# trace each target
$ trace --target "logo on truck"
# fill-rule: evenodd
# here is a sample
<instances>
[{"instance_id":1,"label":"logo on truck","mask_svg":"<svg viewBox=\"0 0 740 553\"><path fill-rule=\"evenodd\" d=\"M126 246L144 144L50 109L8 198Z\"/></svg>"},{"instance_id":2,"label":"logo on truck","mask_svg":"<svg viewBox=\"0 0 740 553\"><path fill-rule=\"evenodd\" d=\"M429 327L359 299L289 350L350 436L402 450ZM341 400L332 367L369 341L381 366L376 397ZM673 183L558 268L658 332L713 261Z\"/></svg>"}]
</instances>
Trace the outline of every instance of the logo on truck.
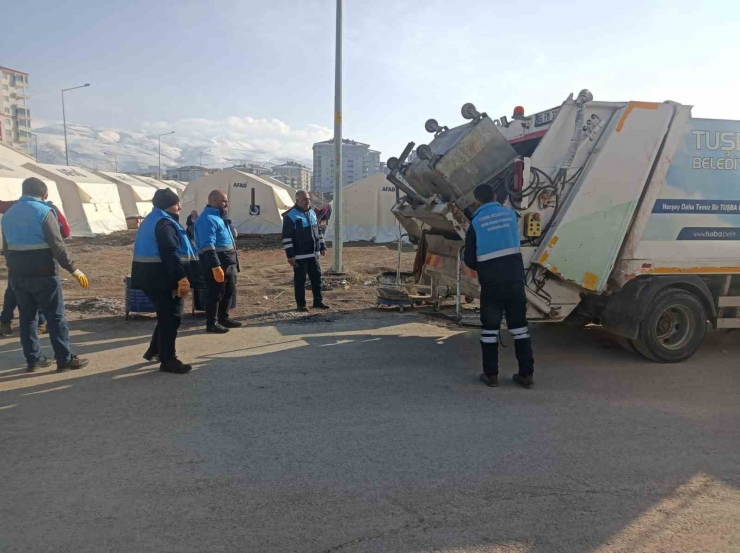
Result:
<instances>
[{"instance_id":1,"label":"logo on truck","mask_svg":"<svg viewBox=\"0 0 740 553\"><path fill-rule=\"evenodd\" d=\"M720 151L724 152L725 157L708 157L694 156L692 159L692 169L705 170L735 170L739 168L740 158L731 156L733 152L740 152L740 133L736 132L726 132L703 130L692 130L691 133L695 141L696 151Z\"/></svg>"}]
</instances>

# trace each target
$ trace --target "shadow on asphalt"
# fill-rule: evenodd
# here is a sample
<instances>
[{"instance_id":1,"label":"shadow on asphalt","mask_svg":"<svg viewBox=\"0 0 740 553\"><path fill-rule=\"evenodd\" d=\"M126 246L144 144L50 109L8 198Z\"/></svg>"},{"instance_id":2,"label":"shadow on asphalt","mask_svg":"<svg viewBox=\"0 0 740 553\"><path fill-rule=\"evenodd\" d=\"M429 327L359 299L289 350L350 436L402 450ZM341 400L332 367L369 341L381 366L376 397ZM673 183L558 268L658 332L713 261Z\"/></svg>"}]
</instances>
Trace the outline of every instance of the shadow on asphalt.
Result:
<instances>
[{"instance_id":1,"label":"shadow on asphalt","mask_svg":"<svg viewBox=\"0 0 740 553\"><path fill-rule=\"evenodd\" d=\"M55 457L55 472L76 474L80 446L89 459L108 458L112 444L97 437L115 428L116 439L139 450L131 468L94 463L85 468L85 490L103 489L118 499L113 506L97 506L101 517L115 517L114 526L88 518L85 529L97 537L75 537L71 505L87 500L73 478L51 484L61 515L46 519L33 531L54 536L60 548L81 544L132 545L120 536L167 530L167 544L171 550L195 550L238 543L246 551L424 551L506 547L527 552L594 550L621 535L645 515L668 500L677 521L690 500L671 501L694 493L689 484L709 480L738 488L738 384L736 362L740 347L734 335L711 333L701 351L691 361L677 365L657 365L620 349L595 327L578 332L561 326L540 326L533 331L537 366L537 388L525 392L508 381L516 366L510 336L502 350L502 386L494 391L478 384L479 353L476 332L420 336L413 318L351 318L329 316L274 325L282 338L273 343L237 347L193 360L198 369L186 377L163 374L142 363L74 380L73 388L56 381L49 390L19 389L0 393L0 406L18 406L27 417L10 425L11 434L35 429L39 444L25 447L23 456L43 456L48 438ZM81 354L148 342L153 321L72 321L76 351ZM30 516L39 507L27 499L35 490L11 484L7 499L17 506L6 522ZM636 549L649 542L664 529L647 525L634 531ZM34 536L11 530L6 543L34 545ZM55 428L74 428L75 436L68 444L54 439ZM151 466L134 482L110 475ZM179 514L157 522L147 519L164 507ZM9 459L1 473L24 462L21 456ZM191 508L194 495L214 512ZM45 475L37 474L34 486L44 486ZM10 438L3 447L18 455ZM199 482L192 494L181 491ZM159 476L156 467L175 474ZM257 508L238 504L255 500ZM15 410L0 411L1 420ZM207 524L216 515L221 524Z\"/></svg>"}]
</instances>

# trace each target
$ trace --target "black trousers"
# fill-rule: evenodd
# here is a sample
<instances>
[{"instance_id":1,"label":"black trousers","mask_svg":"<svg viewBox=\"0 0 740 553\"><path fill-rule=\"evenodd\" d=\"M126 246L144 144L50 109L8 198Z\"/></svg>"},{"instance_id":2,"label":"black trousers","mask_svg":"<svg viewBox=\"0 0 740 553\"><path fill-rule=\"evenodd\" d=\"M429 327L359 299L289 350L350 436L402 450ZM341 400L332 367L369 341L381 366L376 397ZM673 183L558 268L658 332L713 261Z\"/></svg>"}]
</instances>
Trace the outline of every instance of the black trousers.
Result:
<instances>
[{"instance_id":1,"label":"black trousers","mask_svg":"<svg viewBox=\"0 0 740 553\"><path fill-rule=\"evenodd\" d=\"M144 291L156 307L157 321L150 343L149 351L159 356L160 361L164 363L176 359L176 343L177 333L180 326L183 312L184 302L182 298L173 295L172 291Z\"/></svg>"},{"instance_id":2,"label":"black trousers","mask_svg":"<svg viewBox=\"0 0 740 553\"><path fill-rule=\"evenodd\" d=\"M296 260L296 265L294 268L294 290L297 307L306 306L305 287L307 274L310 279L314 303L322 302L322 273L318 257Z\"/></svg>"},{"instance_id":3,"label":"black trousers","mask_svg":"<svg viewBox=\"0 0 740 553\"><path fill-rule=\"evenodd\" d=\"M514 283L492 284L481 283L481 304L480 315L482 326L480 341L482 350L483 370L489 376L497 375L499 371L498 364L498 345L501 321L505 314L508 329L513 338L520 376L527 376L534 373L534 359L530 334L526 317L526 309L527 303L523 280Z\"/></svg>"},{"instance_id":4,"label":"black trousers","mask_svg":"<svg viewBox=\"0 0 740 553\"><path fill-rule=\"evenodd\" d=\"M233 298L236 294L237 269L235 265L230 265L225 270L225 278L223 283L217 283L214 278L212 272L209 270L204 271L207 288L206 311L206 326L212 326L217 322L224 322L229 320L229 312Z\"/></svg>"}]
</instances>

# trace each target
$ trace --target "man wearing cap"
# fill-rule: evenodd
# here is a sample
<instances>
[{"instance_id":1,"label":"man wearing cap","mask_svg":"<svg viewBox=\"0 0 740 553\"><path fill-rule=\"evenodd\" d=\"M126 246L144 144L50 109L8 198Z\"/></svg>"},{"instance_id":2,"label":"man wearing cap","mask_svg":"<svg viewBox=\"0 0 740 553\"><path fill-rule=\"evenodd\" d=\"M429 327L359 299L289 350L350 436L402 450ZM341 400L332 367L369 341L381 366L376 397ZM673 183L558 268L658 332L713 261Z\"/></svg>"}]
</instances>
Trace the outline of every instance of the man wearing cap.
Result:
<instances>
[{"instance_id":1,"label":"man wearing cap","mask_svg":"<svg viewBox=\"0 0 740 553\"><path fill-rule=\"evenodd\" d=\"M29 373L52 365L52 361L42 356L38 335L38 315L39 309L45 314L51 343L59 372L80 369L86 366L89 362L71 353L68 327L65 314L61 282L58 275L59 265L71 273L82 288L88 288L88 278L77 268L64 243L56 214L48 202L48 187L42 180L32 177L22 181L22 197L5 214L2 219L3 250L8 270L9 284L12 288L19 306L20 337Z\"/></svg>"},{"instance_id":2,"label":"man wearing cap","mask_svg":"<svg viewBox=\"0 0 740 553\"><path fill-rule=\"evenodd\" d=\"M176 339L183 311L183 300L191 290L191 283L198 283L198 266L196 253L185 231L179 223L179 213L181 209L178 196L169 189L159 189L153 196L154 209L144 219L137 230L132 267L132 286L143 291L156 307L157 321L149 347L143 357L148 361L160 361L160 371L184 375L192 369L191 365L182 363L176 356Z\"/></svg>"},{"instance_id":3,"label":"man wearing cap","mask_svg":"<svg viewBox=\"0 0 740 553\"><path fill-rule=\"evenodd\" d=\"M225 221L228 213L229 202L226 194L220 190L213 190L208 196L208 205L201 213L194 225L196 246L200 260L202 271L207 287L206 314L206 331L212 333L226 333L230 329L242 326L240 322L231 320L229 314L232 301L236 293L236 282L239 263L233 235Z\"/></svg>"},{"instance_id":4,"label":"man wearing cap","mask_svg":"<svg viewBox=\"0 0 740 553\"><path fill-rule=\"evenodd\" d=\"M520 247L519 231L516 213L498 203L497 193L490 184L481 184L474 191L474 196L480 206L475 212L466 235L464 258L465 264L471 269L476 270L481 287L480 316L482 326L480 340L482 351L483 372L479 379L489 387L498 387L498 342L502 317L505 313L508 330L513 337L515 352L518 363L518 373L513 375L514 382L525 388L533 387L534 358L531 338L526 317L527 303L525 291L525 274ZM501 202L505 201L505 193L499 188Z\"/></svg>"}]
</instances>

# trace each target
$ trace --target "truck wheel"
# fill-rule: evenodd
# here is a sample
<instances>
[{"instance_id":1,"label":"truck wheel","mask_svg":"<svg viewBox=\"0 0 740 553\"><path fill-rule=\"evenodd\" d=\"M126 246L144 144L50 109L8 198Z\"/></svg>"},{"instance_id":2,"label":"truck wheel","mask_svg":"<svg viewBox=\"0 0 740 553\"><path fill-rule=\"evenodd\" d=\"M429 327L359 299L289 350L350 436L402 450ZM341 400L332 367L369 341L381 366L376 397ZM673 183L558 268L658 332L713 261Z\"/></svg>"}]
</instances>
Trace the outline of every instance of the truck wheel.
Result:
<instances>
[{"instance_id":1,"label":"truck wheel","mask_svg":"<svg viewBox=\"0 0 740 553\"><path fill-rule=\"evenodd\" d=\"M676 363L691 357L699 348L705 335L707 318L705 310L699 299L691 293L675 288L665 288L655 295L648 307L645 317L640 325L639 339L632 342L635 349L648 359L664 363Z\"/></svg>"}]
</instances>

